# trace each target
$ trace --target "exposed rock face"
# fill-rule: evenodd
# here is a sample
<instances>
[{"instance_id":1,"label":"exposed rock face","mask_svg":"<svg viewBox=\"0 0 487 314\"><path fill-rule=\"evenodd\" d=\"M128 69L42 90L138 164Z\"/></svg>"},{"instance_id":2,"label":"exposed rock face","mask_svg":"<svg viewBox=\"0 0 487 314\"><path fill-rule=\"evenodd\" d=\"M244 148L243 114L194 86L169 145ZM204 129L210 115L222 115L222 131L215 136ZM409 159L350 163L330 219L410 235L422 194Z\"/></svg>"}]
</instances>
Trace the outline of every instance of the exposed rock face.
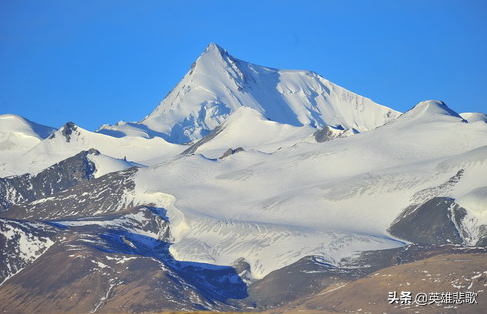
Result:
<instances>
[{"instance_id":1,"label":"exposed rock face","mask_svg":"<svg viewBox=\"0 0 487 314\"><path fill-rule=\"evenodd\" d=\"M15 200L21 199L24 203L7 206L0 219L0 243L2 250L0 257L0 283L1 311L7 313L44 313L109 311L114 312L142 312L158 310L228 310L234 308L227 302L247 297L247 286L232 267L175 261L169 252L171 234L165 209L154 207L150 204L135 206L131 195L135 186L133 176L139 168L134 167L122 171L110 173L99 178L93 178L94 166L87 158L87 154L99 154L94 150L90 150L63 161L34 176L27 175L2 179L5 187L19 187L19 195ZM23 186L31 186L30 194L24 193Z\"/></svg>"},{"instance_id":2,"label":"exposed rock face","mask_svg":"<svg viewBox=\"0 0 487 314\"><path fill-rule=\"evenodd\" d=\"M5 219L0 218L0 285L6 280L12 277L26 267L31 264L51 246L55 240L57 232L57 228L46 223L21 221Z\"/></svg>"},{"instance_id":3,"label":"exposed rock face","mask_svg":"<svg viewBox=\"0 0 487 314\"><path fill-rule=\"evenodd\" d=\"M2 223L8 225L16 225L16 234L30 238L39 237L39 242L46 241L41 237L53 239L48 250L44 249L29 260L13 260L10 255L3 254L1 263L14 271L2 276L7 277L21 269L23 270L0 287L1 304L0 311L7 313L29 313L90 312L94 311L109 312L142 312L160 310L217 310L232 309L226 302L231 299L241 299L247 296L245 284L231 267L209 265L200 263L180 262L173 259L168 250L170 237L169 225L163 209L143 206L139 206L114 214L93 216L75 219L51 220L36 228L26 229L32 223L2 219ZM9 239L6 248L13 245Z\"/></svg>"},{"instance_id":4,"label":"exposed rock face","mask_svg":"<svg viewBox=\"0 0 487 314\"><path fill-rule=\"evenodd\" d=\"M207 143L213 139L224 130L223 126L220 125L213 130L205 136L199 140L197 141L184 151L183 150L182 155L187 155L194 154L197 150L200 147L204 144Z\"/></svg>"},{"instance_id":5,"label":"exposed rock face","mask_svg":"<svg viewBox=\"0 0 487 314\"><path fill-rule=\"evenodd\" d=\"M477 313L478 307L443 304L420 308L412 303L408 308L387 300L390 291L480 293L487 287L486 255L487 234L487 127L481 115L475 115L471 124L440 101L423 101L403 115L344 89L309 71L278 70L251 64L235 58L213 43L191 68L189 73L155 110L142 121L103 126L96 135L70 122L56 132L15 117L1 117L0 170L5 175L0 181L0 312L13 313L216 311L311 311L358 313ZM97 146L103 153L93 150L79 152ZM487 301L484 293L478 302Z\"/></svg>"},{"instance_id":6,"label":"exposed rock face","mask_svg":"<svg viewBox=\"0 0 487 314\"><path fill-rule=\"evenodd\" d=\"M351 258L341 260L338 267L324 263L318 258L311 256L302 259L293 264L273 272L262 279L251 284L248 289L249 297L243 301L246 307L252 306L261 311L272 309L276 312L289 311L289 307L298 307L300 311L309 306L298 306L322 295L323 291L331 291L335 288L350 285L376 272L384 270L396 265L413 265L418 261L424 261L436 256L447 255L453 255L461 259L462 254L479 254L480 257L487 256L487 248L466 248L454 245L433 246L429 245L410 245L400 248L376 251L367 251L357 254ZM345 307L348 303L347 299L343 299ZM462 276L460 271L458 277ZM365 298L361 301L370 299Z\"/></svg>"},{"instance_id":7,"label":"exposed rock face","mask_svg":"<svg viewBox=\"0 0 487 314\"><path fill-rule=\"evenodd\" d=\"M83 151L76 155L60 162L50 167L35 175L25 174L21 176L16 176L4 178L0 178L0 210L4 211L14 204L30 202L43 198L90 180L94 178L94 173L96 170L94 163L87 157L90 154L96 155L100 153L96 150L92 149L87 151Z\"/></svg>"},{"instance_id":8,"label":"exposed rock face","mask_svg":"<svg viewBox=\"0 0 487 314\"><path fill-rule=\"evenodd\" d=\"M487 273L483 271L487 254L485 253L441 254L419 261L385 268L374 272L362 279L350 282L343 282L330 286L311 297L299 301L292 306L281 308L278 312L291 313L317 313L356 313L429 314L436 314L455 313L468 314L485 313L484 305L487 301L487 294L483 293L487 279ZM421 306L414 302L416 295L425 292L429 304L425 304ZM401 303L399 298L403 292L410 293L412 297L411 304ZM389 301L389 294L395 292L398 298L397 302ZM438 293L440 299L433 299L430 294ZM454 298L459 301L461 296L462 301L457 303L450 301Z\"/></svg>"},{"instance_id":9,"label":"exposed rock face","mask_svg":"<svg viewBox=\"0 0 487 314\"><path fill-rule=\"evenodd\" d=\"M455 203L453 199L442 197L436 197L418 206L411 206L391 225L389 232L393 235L400 238L414 243L427 244L461 244L464 242L457 227L461 223L461 219L465 216L465 210Z\"/></svg>"},{"instance_id":10,"label":"exposed rock face","mask_svg":"<svg viewBox=\"0 0 487 314\"><path fill-rule=\"evenodd\" d=\"M235 149L230 148L218 159L223 159L227 157L236 153L244 151L245 150L241 147L239 147Z\"/></svg>"},{"instance_id":11,"label":"exposed rock face","mask_svg":"<svg viewBox=\"0 0 487 314\"><path fill-rule=\"evenodd\" d=\"M40 201L17 205L12 206L2 215L7 218L24 219L56 219L68 217L82 217L114 212L135 206L132 199L129 196L135 185L133 181L133 174L137 172L137 168L133 167L119 172L110 173L106 175L72 187L49 197L45 198Z\"/></svg>"},{"instance_id":12,"label":"exposed rock face","mask_svg":"<svg viewBox=\"0 0 487 314\"><path fill-rule=\"evenodd\" d=\"M344 134L345 130L340 126L335 128L328 126L324 126L323 128L315 132L313 135L315 139L318 143L320 143L332 140L339 137Z\"/></svg>"},{"instance_id":13,"label":"exposed rock face","mask_svg":"<svg viewBox=\"0 0 487 314\"><path fill-rule=\"evenodd\" d=\"M133 177L138 168L130 168L81 183L43 199L29 203L11 206L4 214L19 219L37 219L36 223L23 220L1 219L0 229L10 237L0 237L0 243L5 249L0 262L8 271L1 274L1 279L11 278L0 285L1 310L7 313L74 312L143 312L150 311L225 310L244 309L267 310L279 307L285 312L290 303L311 308L323 307L323 302L335 302L334 289L361 287L361 280L369 280L373 272L389 271L387 267L412 263L424 259L443 267L443 261L431 257L441 254L453 254L462 258L460 254L485 254L485 249L468 249L452 246L411 246L388 250L366 252L340 262L338 266L328 264L313 256L306 257L293 264L273 272L260 280L253 282L247 277L250 265L244 260L235 261L233 267L176 261L168 251L171 244L171 228L164 209L145 204L136 205L128 197L134 189ZM453 243L462 239L454 227L462 221L462 210L452 199L436 197L404 213L391 228L407 237L417 236L416 242L440 244L443 238ZM21 236L30 239L30 243L38 244L32 256L24 258L19 253ZM339 310L351 311L356 304L350 302L341 304ZM478 276L472 272L478 264L476 255L475 261L465 274ZM377 302L377 309L385 309L383 302ZM424 289L436 289L435 285L424 285ZM377 298L383 296L371 296L364 294L363 298ZM331 299L323 297L319 293L330 294Z\"/></svg>"}]
</instances>

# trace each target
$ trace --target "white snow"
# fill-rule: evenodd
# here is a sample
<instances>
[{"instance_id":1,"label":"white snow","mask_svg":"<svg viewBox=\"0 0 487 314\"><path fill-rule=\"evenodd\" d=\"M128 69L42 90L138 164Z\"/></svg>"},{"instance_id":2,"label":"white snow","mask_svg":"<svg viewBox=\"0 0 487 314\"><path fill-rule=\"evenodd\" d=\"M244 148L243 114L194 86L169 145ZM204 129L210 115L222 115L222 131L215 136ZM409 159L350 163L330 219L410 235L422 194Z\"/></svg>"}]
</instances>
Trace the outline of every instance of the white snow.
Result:
<instances>
[{"instance_id":1,"label":"white snow","mask_svg":"<svg viewBox=\"0 0 487 314\"><path fill-rule=\"evenodd\" d=\"M231 266L240 257L251 264L251 276L256 279L309 255L317 255L322 260L332 264L359 251L391 248L405 244L389 236L387 230L394 219L408 206L435 196L452 197L468 211L465 226L472 244L478 237L479 228L486 223L487 149L487 123L482 122L482 114L458 114L439 101L424 101L402 115L333 84L313 72L280 70L259 66L236 59L215 44L211 44L183 79L152 113L139 123L121 122L114 126L105 125L96 134L76 126L68 142L63 128L21 156L0 167L0 176L39 171L52 164L89 148L97 148L103 154L89 157L97 166L97 176L137 164L148 166L137 171L135 191L126 196L135 204L154 204L165 209L170 224L171 252L176 259ZM125 229L154 238L161 236L142 228L148 219L143 211L104 221L93 217L82 220L62 221L66 226L101 225ZM357 130L362 133L318 143L311 137L314 132L325 125L348 129L346 136ZM198 146L194 154L180 155L189 146L174 144L197 140L218 126L219 134ZM458 182L438 189L461 170L463 174ZM222 159L218 159L228 148L245 150Z\"/></svg>"},{"instance_id":2,"label":"white snow","mask_svg":"<svg viewBox=\"0 0 487 314\"><path fill-rule=\"evenodd\" d=\"M7 275L0 284L2 284L40 257L46 250L55 243L48 237L40 237L31 232L27 232L31 229L39 229L43 228L50 229L50 227L44 224L21 221L14 221L0 218L1 223L0 234L5 238L4 247L7 253L9 248L15 256L4 255L10 263L7 262Z\"/></svg>"},{"instance_id":3,"label":"white snow","mask_svg":"<svg viewBox=\"0 0 487 314\"><path fill-rule=\"evenodd\" d=\"M126 169L135 166L144 166L139 164L122 159L115 158L101 154L87 154L87 158L95 164L96 170L94 174L95 178L97 178L106 174L109 173Z\"/></svg>"},{"instance_id":4,"label":"white snow","mask_svg":"<svg viewBox=\"0 0 487 314\"><path fill-rule=\"evenodd\" d=\"M268 120L260 112L248 107L240 107L225 121L220 125L222 130L215 138L199 147L196 152L204 155L210 158L219 158L227 149L240 147L245 150L249 150L253 149L268 153L271 153L284 147L288 147L300 142L307 141L317 129L307 126L297 127Z\"/></svg>"},{"instance_id":5,"label":"white snow","mask_svg":"<svg viewBox=\"0 0 487 314\"><path fill-rule=\"evenodd\" d=\"M483 186L485 187L480 187L473 190L468 193L457 199L456 198L456 203L466 209L470 212L474 213L479 216L484 216L487 218L487 186ZM487 219L485 221L487 224Z\"/></svg>"},{"instance_id":6,"label":"white snow","mask_svg":"<svg viewBox=\"0 0 487 314\"><path fill-rule=\"evenodd\" d=\"M91 132L76 126L70 137L69 141L62 133L66 126L64 126L53 134L54 138L47 138L23 155L7 163L0 167L0 177L29 173L34 174L56 163L72 156L83 150L87 150L94 148L98 150L104 155L112 157L111 162L101 157L97 160L104 169L101 173L125 166L120 162L114 162L114 159L126 159L129 161L144 165L153 165L165 160L182 152L186 147L179 145L169 143L158 137L149 139L138 137L129 137L117 138L102 134Z\"/></svg>"},{"instance_id":7,"label":"white snow","mask_svg":"<svg viewBox=\"0 0 487 314\"><path fill-rule=\"evenodd\" d=\"M309 71L279 70L256 65L232 57L227 51L215 44L210 44L183 79L160 104L155 110L139 123L123 123L113 126L102 126L99 131L109 134L120 134L146 136L162 136L171 142L180 143L189 142L200 138L219 125L232 113L243 106L252 108L273 121L296 126L310 125L316 127L327 125L336 126L340 125L348 129L354 128L360 131L370 130L397 117L399 113L391 109L377 104L369 99L353 93L326 80L315 73Z\"/></svg>"},{"instance_id":8,"label":"white snow","mask_svg":"<svg viewBox=\"0 0 487 314\"><path fill-rule=\"evenodd\" d=\"M37 124L17 115L9 114L0 115L0 165L18 157L32 148L39 143L43 139L48 137L55 129L53 128Z\"/></svg>"},{"instance_id":9,"label":"white snow","mask_svg":"<svg viewBox=\"0 0 487 314\"><path fill-rule=\"evenodd\" d=\"M136 234L142 235L156 239L161 239L164 232L162 229L157 232L152 232L145 229L145 225L150 222L150 216L145 213L149 210L146 208L141 208L138 212L126 214L114 219L99 217L89 217L80 219L66 220L60 220L55 222L64 226L75 227L95 225L109 228L120 229Z\"/></svg>"},{"instance_id":10,"label":"white snow","mask_svg":"<svg viewBox=\"0 0 487 314\"><path fill-rule=\"evenodd\" d=\"M476 188L462 196L456 199L456 203L465 209L468 212L463 220L462 229L467 232L466 242L470 245L475 245L480 238L483 229L487 228L487 186Z\"/></svg>"},{"instance_id":11,"label":"white snow","mask_svg":"<svg viewBox=\"0 0 487 314\"><path fill-rule=\"evenodd\" d=\"M401 116L401 120L409 120L420 119L424 122L431 121L455 121L463 119L459 114L452 110L448 107L443 102L436 100L428 100L419 103L413 108Z\"/></svg>"},{"instance_id":12,"label":"white snow","mask_svg":"<svg viewBox=\"0 0 487 314\"><path fill-rule=\"evenodd\" d=\"M53 241L48 238L43 238L41 239L38 237L26 232L20 228L16 228L12 225L4 224L5 230L2 230L2 234L6 239L8 241L12 239L17 238L18 250L18 257L27 262L31 262L37 258L40 254L39 252L43 251L52 245Z\"/></svg>"},{"instance_id":13,"label":"white snow","mask_svg":"<svg viewBox=\"0 0 487 314\"><path fill-rule=\"evenodd\" d=\"M250 109L239 112L235 120L231 117L223 124L229 127L196 151L206 156L198 154L168 161L160 165L139 171L136 178L136 198L157 204L167 209L174 241L170 251L178 259L228 265L242 256L251 264L252 277L259 278L306 255L315 254L332 263L357 251L402 245L388 235L387 229L400 212L410 205L418 191L438 186L446 182L460 170L464 168L464 175L457 184L440 192L445 196L456 198L472 187L487 184L487 151L480 149L487 144L487 124L466 123L456 114L439 102L431 101L420 104L396 120L374 130L324 143L301 142L278 149L244 151L222 160L206 159L218 155L223 147L235 147L244 142L238 135L247 136L246 126L267 122ZM245 118L253 115L260 123L249 123Z\"/></svg>"},{"instance_id":14,"label":"white snow","mask_svg":"<svg viewBox=\"0 0 487 314\"><path fill-rule=\"evenodd\" d=\"M460 116L464 119L468 121L469 123L482 122L487 123L487 114L483 113L475 113L469 112L471 113L461 113Z\"/></svg>"},{"instance_id":15,"label":"white snow","mask_svg":"<svg viewBox=\"0 0 487 314\"><path fill-rule=\"evenodd\" d=\"M125 263L126 262L138 258L136 257L131 257L121 256L111 255L107 255L105 256L107 260L115 260L117 264Z\"/></svg>"}]
</instances>

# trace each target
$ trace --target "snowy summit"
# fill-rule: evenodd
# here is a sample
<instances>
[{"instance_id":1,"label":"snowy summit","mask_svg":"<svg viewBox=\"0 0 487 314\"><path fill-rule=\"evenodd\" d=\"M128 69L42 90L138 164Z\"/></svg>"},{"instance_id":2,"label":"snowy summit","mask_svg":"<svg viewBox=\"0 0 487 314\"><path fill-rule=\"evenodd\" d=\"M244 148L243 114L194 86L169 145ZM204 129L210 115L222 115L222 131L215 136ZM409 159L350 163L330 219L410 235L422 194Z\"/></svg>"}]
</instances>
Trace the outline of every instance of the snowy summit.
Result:
<instances>
[{"instance_id":1,"label":"snowy summit","mask_svg":"<svg viewBox=\"0 0 487 314\"><path fill-rule=\"evenodd\" d=\"M270 120L295 126L309 125L318 128L328 125L361 131L367 131L384 124L398 116L399 112L377 104L367 98L360 96L334 84L313 72L292 70L281 70L260 66L237 59L215 43L211 43L197 60L182 80L168 95L152 113L138 123L102 127L99 132L108 134L117 131L127 135L139 133L142 129L150 136L159 135L172 143L185 143L200 139L220 124L237 109L242 106L249 107L259 112Z\"/></svg>"},{"instance_id":2,"label":"snowy summit","mask_svg":"<svg viewBox=\"0 0 487 314\"><path fill-rule=\"evenodd\" d=\"M238 60L216 44L210 44L184 77L152 113L140 122L121 122L115 125L105 125L93 133L69 121L57 131L14 115L0 115L0 312L12 313L182 311L202 310L223 311L271 310L286 304L296 313L296 304L328 304L331 297L359 285L361 295L366 290L360 283L377 280L391 292L398 287L394 280L404 265L408 279L430 291L458 289L460 281L450 282L453 273L471 293L484 291L487 245L487 121L485 113L457 113L440 100L426 100L402 114L329 82L314 72L274 69ZM385 300L385 306L373 301L359 305L369 312L388 312L387 291L373 300ZM411 272L415 263L427 258L436 277ZM469 254L458 269L457 255ZM351 305L341 312L356 312L359 307ZM336 297L341 307L346 297Z\"/></svg>"}]
</instances>

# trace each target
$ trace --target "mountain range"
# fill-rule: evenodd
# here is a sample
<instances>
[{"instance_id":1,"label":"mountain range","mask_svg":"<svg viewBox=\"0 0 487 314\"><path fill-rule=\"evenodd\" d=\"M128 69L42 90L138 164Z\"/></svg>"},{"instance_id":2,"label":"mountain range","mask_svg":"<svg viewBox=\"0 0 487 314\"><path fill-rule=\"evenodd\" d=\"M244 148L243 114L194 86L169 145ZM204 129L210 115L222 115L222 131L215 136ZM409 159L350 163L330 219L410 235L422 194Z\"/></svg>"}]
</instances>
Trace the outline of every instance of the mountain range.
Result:
<instances>
[{"instance_id":1,"label":"mountain range","mask_svg":"<svg viewBox=\"0 0 487 314\"><path fill-rule=\"evenodd\" d=\"M120 122L115 125L103 125L93 133L69 121L57 130L12 114L0 115L0 285L1 311L9 313L193 311L197 310L347 313L359 311L397 313L481 313L485 303L487 227L487 116L483 113L457 113L440 100L424 100L403 114L353 93L310 71L280 70L241 61L213 42L207 47L178 85L140 122ZM388 303L388 291L476 293L478 304L440 304L427 306ZM360 296L360 300L343 301L347 294ZM431 272L439 266L451 272ZM389 276L400 278L391 283Z\"/></svg>"}]
</instances>

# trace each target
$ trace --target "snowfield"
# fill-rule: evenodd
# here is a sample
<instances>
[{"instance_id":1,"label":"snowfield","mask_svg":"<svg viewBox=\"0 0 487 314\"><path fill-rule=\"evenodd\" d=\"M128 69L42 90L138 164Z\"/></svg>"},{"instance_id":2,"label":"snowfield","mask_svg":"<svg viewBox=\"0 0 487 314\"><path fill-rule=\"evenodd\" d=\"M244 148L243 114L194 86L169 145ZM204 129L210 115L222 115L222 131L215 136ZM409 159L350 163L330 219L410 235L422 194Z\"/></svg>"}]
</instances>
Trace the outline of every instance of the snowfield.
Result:
<instances>
[{"instance_id":1,"label":"snowfield","mask_svg":"<svg viewBox=\"0 0 487 314\"><path fill-rule=\"evenodd\" d=\"M309 71L279 70L256 65L234 58L224 49L212 42L198 59L183 79L169 94L152 113L139 123L128 123L122 122L114 126L105 125L97 132L109 134L148 136L161 136L172 143L185 143L200 139L215 128L240 107L249 107L259 112L267 118L275 122L297 126L310 125L314 127L321 127L328 125L363 131L372 129L396 118L400 113L389 108L379 105L368 99L353 93L328 81L315 73Z\"/></svg>"},{"instance_id":2,"label":"snowfield","mask_svg":"<svg viewBox=\"0 0 487 314\"><path fill-rule=\"evenodd\" d=\"M0 165L7 162L15 159L25 153L46 138L56 130L53 128L37 124L22 117L11 114L6 114L4 115L0 115Z\"/></svg>"},{"instance_id":3,"label":"snowfield","mask_svg":"<svg viewBox=\"0 0 487 314\"><path fill-rule=\"evenodd\" d=\"M136 164L147 165L153 165L162 161L183 151L185 146L169 143L163 139L158 137L149 139L140 137L129 137L117 138L103 134L91 132L80 127L72 123L68 123L47 138L19 157L0 166L0 176L3 177L14 175L20 175L24 173L36 173L58 162L74 155L83 150L88 150L92 148L99 150L102 154L113 158L112 162L98 158L99 165L103 168L99 175L109 172L115 169L120 170L125 167ZM125 158L130 163L125 163Z\"/></svg>"},{"instance_id":4,"label":"snowfield","mask_svg":"<svg viewBox=\"0 0 487 314\"><path fill-rule=\"evenodd\" d=\"M170 251L177 259L229 265L241 257L251 264L253 278L261 278L272 271L294 262L307 255L319 255L332 264L356 251L392 248L404 244L388 234L387 230L393 220L409 205L423 202L432 197L441 196L459 198L478 186L487 184L487 153L487 124L468 123L441 102L427 101L420 104L394 121L374 130L324 143L314 143L307 137L276 149L248 149L222 159L212 159L229 147L234 147L224 131L241 130L244 135L249 121L238 116L225 122L222 133L200 147L196 154L172 160L160 165L139 171L136 178L137 197L144 199L146 193L152 201L153 191L161 191L174 197L170 207L166 207L170 221L178 221L170 225L175 239ZM453 185L444 185L462 169L464 175ZM235 144L242 143L235 132ZM482 190L475 195L486 192Z\"/></svg>"},{"instance_id":5,"label":"snowfield","mask_svg":"<svg viewBox=\"0 0 487 314\"><path fill-rule=\"evenodd\" d=\"M313 255L332 266L359 251L387 249L405 245L406 241L392 237L388 231L391 224L406 208L419 205L435 197L449 197L466 210L463 229L466 244L475 245L487 227L487 119L483 113L456 113L441 101L425 100L403 114L348 91L309 71L277 70L248 63L230 56L228 52L215 44L210 44L183 79L152 113L140 122L121 122L116 125L104 125L96 132L90 132L70 122L56 131L10 115L0 116L0 150L5 153L0 160L0 177L37 173L62 160L92 148L101 152L87 156L95 168L94 178L99 186L84 185L80 188L34 201L29 205L39 205L45 215L53 214L58 203L72 204L55 212L73 216L74 209L101 215L109 214L139 205L164 210L168 221L169 251L176 260L232 266L243 258L250 266L249 279L259 279L306 256ZM161 233L145 230L150 216L143 213L124 213L122 218L59 219L58 224L68 227L99 226L116 227L159 240ZM4 229L3 234L10 239L14 236L13 229ZM121 177L114 173L135 166L140 169L128 169ZM125 186L120 189L109 178ZM51 243L46 240L42 245L47 248ZM71 202L76 195L79 205ZM104 204L93 209L92 204Z\"/></svg>"}]
</instances>

